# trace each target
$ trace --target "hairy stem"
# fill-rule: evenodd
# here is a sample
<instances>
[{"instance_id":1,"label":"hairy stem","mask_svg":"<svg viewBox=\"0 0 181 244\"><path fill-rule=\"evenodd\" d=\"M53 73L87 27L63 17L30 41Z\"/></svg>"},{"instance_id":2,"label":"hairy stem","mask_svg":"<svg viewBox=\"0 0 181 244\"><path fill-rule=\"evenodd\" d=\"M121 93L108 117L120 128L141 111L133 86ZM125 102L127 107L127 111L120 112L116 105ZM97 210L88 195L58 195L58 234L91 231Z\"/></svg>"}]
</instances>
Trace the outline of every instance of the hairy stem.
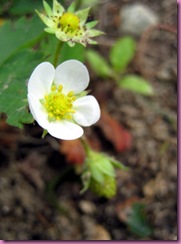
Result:
<instances>
[{"instance_id":1,"label":"hairy stem","mask_svg":"<svg viewBox=\"0 0 181 244\"><path fill-rule=\"evenodd\" d=\"M90 153L91 149L89 145L85 136L83 136L79 139L81 139L81 142L87 155Z\"/></svg>"},{"instance_id":2,"label":"hairy stem","mask_svg":"<svg viewBox=\"0 0 181 244\"><path fill-rule=\"evenodd\" d=\"M60 56L60 52L63 45L63 42L59 41L57 45L56 51L55 54L53 63L55 67L59 64L58 63Z\"/></svg>"}]
</instances>

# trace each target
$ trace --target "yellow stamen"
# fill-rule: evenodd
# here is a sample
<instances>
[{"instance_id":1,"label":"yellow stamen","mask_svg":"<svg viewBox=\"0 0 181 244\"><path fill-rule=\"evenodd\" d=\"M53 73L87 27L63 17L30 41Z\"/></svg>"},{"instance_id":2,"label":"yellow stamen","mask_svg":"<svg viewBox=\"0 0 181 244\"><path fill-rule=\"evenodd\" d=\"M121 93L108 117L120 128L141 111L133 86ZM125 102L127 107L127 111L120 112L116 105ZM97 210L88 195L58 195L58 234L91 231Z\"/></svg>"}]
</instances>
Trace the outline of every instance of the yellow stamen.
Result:
<instances>
[{"instance_id":1,"label":"yellow stamen","mask_svg":"<svg viewBox=\"0 0 181 244\"><path fill-rule=\"evenodd\" d=\"M62 85L59 85L58 90L60 93L62 91L63 87Z\"/></svg>"},{"instance_id":2,"label":"yellow stamen","mask_svg":"<svg viewBox=\"0 0 181 244\"><path fill-rule=\"evenodd\" d=\"M47 111L48 115L48 118L50 122L53 121L66 119L71 120L72 118L72 114L76 112L74 111L76 110L72 109L73 105L73 101L77 98L74 96L73 97L74 92L72 91L71 91L66 95L62 92L63 88L62 84L57 87L54 85L52 85L50 94L44 96L44 97L45 98L40 101Z\"/></svg>"},{"instance_id":3,"label":"yellow stamen","mask_svg":"<svg viewBox=\"0 0 181 244\"><path fill-rule=\"evenodd\" d=\"M61 16L60 21L60 23L59 21L61 27L63 27L61 28L66 30L64 31L70 31L72 32L78 29L79 29L80 20L77 16L72 13L67 13L69 12L65 13Z\"/></svg>"}]
</instances>

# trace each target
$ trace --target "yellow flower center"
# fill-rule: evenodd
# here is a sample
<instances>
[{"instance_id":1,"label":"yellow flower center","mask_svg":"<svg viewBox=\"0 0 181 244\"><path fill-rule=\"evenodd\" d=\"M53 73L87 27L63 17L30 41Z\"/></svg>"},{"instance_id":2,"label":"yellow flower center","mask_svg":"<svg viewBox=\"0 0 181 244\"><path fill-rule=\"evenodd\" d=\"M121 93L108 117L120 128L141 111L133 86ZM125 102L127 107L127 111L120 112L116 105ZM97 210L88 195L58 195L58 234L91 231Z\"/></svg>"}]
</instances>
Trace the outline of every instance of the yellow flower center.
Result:
<instances>
[{"instance_id":1,"label":"yellow flower center","mask_svg":"<svg viewBox=\"0 0 181 244\"><path fill-rule=\"evenodd\" d=\"M72 32L77 30L78 28L79 30L79 26L80 20L77 16L72 13L64 13L61 17L59 21L60 25L60 26L62 29L66 29L66 31L70 31Z\"/></svg>"},{"instance_id":2,"label":"yellow flower center","mask_svg":"<svg viewBox=\"0 0 181 244\"><path fill-rule=\"evenodd\" d=\"M61 84L58 88L54 85L52 85L51 92L50 94L44 96L44 99L41 100L41 102L45 108L48 114L48 119L50 122L53 121L65 119L67 120L71 120L72 118L72 114L76 112L75 111L72 107L73 107L73 100L74 102L76 98L73 91L70 91L66 96L62 91L63 88Z\"/></svg>"}]
</instances>

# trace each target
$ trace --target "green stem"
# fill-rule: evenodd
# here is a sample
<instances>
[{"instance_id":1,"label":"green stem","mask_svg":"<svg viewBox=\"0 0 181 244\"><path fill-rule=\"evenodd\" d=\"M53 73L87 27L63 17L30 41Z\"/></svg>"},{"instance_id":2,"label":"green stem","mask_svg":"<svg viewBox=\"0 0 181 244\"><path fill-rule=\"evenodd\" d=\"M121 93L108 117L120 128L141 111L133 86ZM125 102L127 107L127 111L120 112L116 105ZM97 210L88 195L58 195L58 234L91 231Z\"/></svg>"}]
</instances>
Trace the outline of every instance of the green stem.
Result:
<instances>
[{"instance_id":1,"label":"green stem","mask_svg":"<svg viewBox=\"0 0 181 244\"><path fill-rule=\"evenodd\" d=\"M63 45L63 42L59 41L57 45L57 47L55 53L54 59L53 63L55 67L58 65L59 58L60 56L60 52Z\"/></svg>"},{"instance_id":2,"label":"green stem","mask_svg":"<svg viewBox=\"0 0 181 244\"><path fill-rule=\"evenodd\" d=\"M86 136L83 136L80 138L83 146L87 155L90 154L91 150L92 151L88 143L86 138L84 137Z\"/></svg>"}]
</instances>

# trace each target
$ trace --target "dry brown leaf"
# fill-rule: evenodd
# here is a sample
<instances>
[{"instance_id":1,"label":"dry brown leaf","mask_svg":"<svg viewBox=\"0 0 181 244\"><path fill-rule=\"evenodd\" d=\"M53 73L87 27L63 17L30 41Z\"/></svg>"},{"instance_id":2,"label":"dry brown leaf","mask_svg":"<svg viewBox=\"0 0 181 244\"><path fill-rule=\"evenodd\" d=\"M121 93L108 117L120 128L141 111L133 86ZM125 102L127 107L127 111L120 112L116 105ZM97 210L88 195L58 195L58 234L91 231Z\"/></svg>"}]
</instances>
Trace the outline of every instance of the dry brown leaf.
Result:
<instances>
[{"instance_id":1,"label":"dry brown leaf","mask_svg":"<svg viewBox=\"0 0 181 244\"><path fill-rule=\"evenodd\" d=\"M126 150L130 148L131 146L132 141L132 137L130 133L125 129L123 127L117 120L113 118L104 110L102 110L101 114L101 118L98 123L98 125L103 132L105 136L113 145L116 150L116 151L121 152Z\"/></svg>"},{"instance_id":2,"label":"dry brown leaf","mask_svg":"<svg viewBox=\"0 0 181 244\"><path fill-rule=\"evenodd\" d=\"M66 158L67 162L71 163L72 164L82 164L84 162L85 158L85 152L82 144L80 140L78 139L74 140L66 141L65 140L61 142L60 147L60 152L64 154Z\"/></svg>"}]
</instances>

